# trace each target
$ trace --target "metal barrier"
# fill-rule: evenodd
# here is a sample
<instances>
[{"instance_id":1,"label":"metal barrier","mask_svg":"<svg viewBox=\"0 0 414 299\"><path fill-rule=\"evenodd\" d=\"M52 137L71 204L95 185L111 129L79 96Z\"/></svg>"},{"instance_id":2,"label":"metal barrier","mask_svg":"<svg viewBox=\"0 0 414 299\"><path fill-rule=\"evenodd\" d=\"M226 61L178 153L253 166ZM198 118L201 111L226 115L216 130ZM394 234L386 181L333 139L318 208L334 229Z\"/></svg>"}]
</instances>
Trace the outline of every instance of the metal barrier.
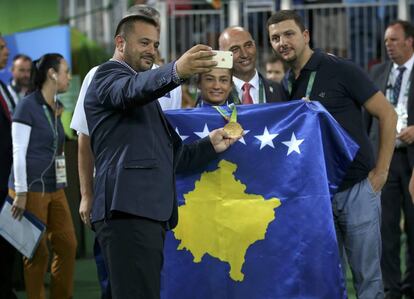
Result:
<instances>
[{"instance_id":1,"label":"metal barrier","mask_svg":"<svg viewBox=\"0 0 414 299\"><path fill-rule=\"evenodd\" d=\"M274 0L267 1L262 1L223 1L220 9L215 9L204 1L173 1L174 3L169 5L169 14L168 18L169 30L169 56L167 60L175 59L193 45L200 43L209 45L215 49L218 49L218 38L221 32L227 27L231 25L239 25L247 28L255 40L258 50L258 61L260 66L271 52L271 48L267 35L266 24L267 20L276 7ZM239 22L235 24L231 24L231 13L235 13L235 9ZM185 9L181 9L184 5Z\"/></svg>"},{"instance_id":2,"label":"metal barrier","mask_svg":"<svg viewBox=\"0 0 414 299\"><path fill-rule=\"evenodd\" d=\"M258 50L258 65L263 65L266 58L272 51L268 39L266 22L271 13L285 4L301 13L308 28L310 29L313 47L321 48L336 55L346 57L366 68L376 61L380 61L386 58L383 42L383 35L387 24L403 12L408 11L405 15L414 15L414 0L378 0L379 2L372 0L363 0L359 3L349 3L356 0L347 0L343 3L325 4L311 4L293 5L291 0L221 0L221 8L215 8L205 0L165 0L156 2L156 6L161 13L161 52L164 59L170 61L178 57L193 45L199 43L208 44L214 48L218 47L218 36L223 29L231 25L241 25L249 30L256 42ZM109 49L113 48L112 39L116 24L127 8L127 0L114 1L108 0L60 0L62 20L69 20L72 25L87 33L89 37L104 45ZM405 3L409 9L404 10Z\"/></svg>"},{"instance_id":3,"label":"metal barrier","mask_svg":"<svg viewBox=\"0 0 414 299\"><path fill-rule=\"evenodd\" d=\"M291 8L296 10L303 16L305 23L311 34L312 47L319 48L336 55L350 59L366 69L376 62L386 59L386 55L383 43L383 35L387 24L398 17L399 2L373 2L371 3L336 3L292 5ZM272 52L267 33L266 23L269 16L279 7L280 1L222 1L221 9L214 9L203 1L177 1L170 1L168 21L169 33L168 45L167 60L175 59L191 46L197 43L209 44L214 48L218 47L217 40L220 32L229 25L236 25L231 20L236 20L237 24L247 28L255 40L258 50L258 67L263 67L265 60ZM410 0L410 10L414 11L414 1Z\"/></svg>"},{"instance_id":4,"label":"metal barrier","mask_svg":"<svg viewBox=\"0 0 414 299\"><path fill-rule=\"evenodd\" d=\"M313 48L319 48L336 55L348 58L365 68L367 68L374 63L385 59L385 51L383 45L383 35L387 24L392 20L397 19L397 12L398 8L397 3L383 3L343 4L300 5L292 7L301 13L307 26L310 30Z\"/></svg>"}]
</instances>

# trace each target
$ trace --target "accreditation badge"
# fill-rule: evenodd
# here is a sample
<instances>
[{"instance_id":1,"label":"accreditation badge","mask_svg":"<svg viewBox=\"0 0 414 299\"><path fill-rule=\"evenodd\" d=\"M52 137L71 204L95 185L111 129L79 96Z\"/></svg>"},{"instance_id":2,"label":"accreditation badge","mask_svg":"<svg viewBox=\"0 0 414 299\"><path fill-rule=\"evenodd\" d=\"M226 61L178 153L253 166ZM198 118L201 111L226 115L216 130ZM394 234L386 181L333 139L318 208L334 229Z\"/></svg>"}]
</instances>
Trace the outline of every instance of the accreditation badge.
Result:
<instances>
[{"instance_id":1,"label":"accreditation badge","mask_svg":"<svg viewBox=\"0 0 414 299\"><path fill-rule=\"evenodd\" d=\"M58 155L55 160L55 164L56 182L57 188L62 188L67 186L67 185L66 164L64 155Z\"/></svg>"}]
</instances>

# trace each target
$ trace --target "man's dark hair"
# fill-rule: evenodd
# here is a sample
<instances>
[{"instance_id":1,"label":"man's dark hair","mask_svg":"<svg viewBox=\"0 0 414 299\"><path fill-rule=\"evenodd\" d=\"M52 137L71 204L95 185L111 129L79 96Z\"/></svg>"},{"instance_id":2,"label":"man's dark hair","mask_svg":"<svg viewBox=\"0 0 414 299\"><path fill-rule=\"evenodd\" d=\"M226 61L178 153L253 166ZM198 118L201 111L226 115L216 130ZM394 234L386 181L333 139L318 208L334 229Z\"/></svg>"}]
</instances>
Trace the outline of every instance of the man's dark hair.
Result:
<instances>
[{"instance_id":1,"label":"man's dark hair","mask_svg":"<svg viewBox=\"0 0 414 299\"><path fill-rule=\"evenodd\" d=\"M201 83L202 75L206 75L209 73L205 73L201 74L197 74L196 76L196 80L197 84L200 84ZM229 74L232 81L233 73L233 69L227 69L229 72Z\"/></svg>"},{"instance_id":2,"label":"man's dark hair","mask_svg":"<svg viewBox=\"0 0 414 299\"><path fill-rule=\"evenodd\" d=\"M287 64L285 62L281 57L274 54L272 55L271 55L267 58L266 63L267 64L271 64L279 62L282 63L284 71L285 71L285 73L288 68Z\"/></svg>"},{"instance_id":3,"label":"man's dark hair","mask_svg":"<svg viewBox=\"0 0 414 299\"><path fill-rule=\"evenodd\" d=\"M160 27L159 21L160 15L156 9L146 5L135 5L129 8L127 12L118 24L115 32L115 36L120 35L124 35L130 32L133 27L133 24L137 21L141 21L153 25L158 28Z\"/></svg>"},{"instance_id":4,"label":"man's dark hair","mask_svg":"<svg viewBox=\"0 0 414 299\"><path fill-rule=\"evenodd\" d=\"M405 36L406 39L410 37L413 38L413 48L414 46L414 28L413 24L407 21L403 20L396 20L388 24L387 28L391 26L398 25L400 25L402 28L404 32Z\"/></svg>"},{"instance_id":5,"label":"man's dark hair","mask_svg":"<svg viewBox=\"0 0 414 299\"><path fill-rule=\"evenodd\" d=\"M18 54L14 56L13 59L13 64L16 60L21 59L22 59L26 61L30 61L30 62L32 61L31 57L27 56L29 55L23 54Z\"/></svg>"},{"instance_id":6,"label":"man's dark hair","mask_svg":"<svg viewBox=\"0 0 414 299\"><path fill-rule=\"evenodd\" d=\"M281 10L276 12L270 16L267 22L267 28L271 25L279 23L283 21L292 20L296 23L296 25L300 28L302 32L306 30L302 17L293 10Z\"/></svg>"}]
</instances>

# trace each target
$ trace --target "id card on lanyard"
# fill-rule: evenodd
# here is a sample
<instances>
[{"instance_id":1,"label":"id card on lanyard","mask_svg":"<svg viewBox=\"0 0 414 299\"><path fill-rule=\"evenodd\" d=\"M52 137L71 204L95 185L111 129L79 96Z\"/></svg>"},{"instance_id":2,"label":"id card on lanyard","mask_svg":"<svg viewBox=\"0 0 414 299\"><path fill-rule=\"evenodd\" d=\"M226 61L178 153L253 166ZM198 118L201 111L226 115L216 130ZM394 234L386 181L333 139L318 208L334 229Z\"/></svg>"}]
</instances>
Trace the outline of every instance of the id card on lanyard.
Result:
<instances>
[{"instance_id":1,"label":"id card on lanyard","mask_svg":"<svg viewBox=\"0 0 414 299\"><path fill-rule=\"evenodd\" d=\"M66 164L64 154L60 155L57 155L55 159L56 182L56 187L59 189L67 186Z\"/></svg>"},{"instance_id":2,"label":"id card on lanyard","mask_svg":"<svg viewBox=\"0 0 414 299\"><path fill-rule=\"evenodd\" d=\"M57 155L58 147L58 133L57 124L55 127L53 124L50 114L46 105L43 105L44 112L46 117L47 118L53 133L54 138L53 145L55 161L55 162L56 188L58 189L63 188L67 186L67 182L66 167L65 157L63 151L61 155Z\"/></svg>"}]
</instances>

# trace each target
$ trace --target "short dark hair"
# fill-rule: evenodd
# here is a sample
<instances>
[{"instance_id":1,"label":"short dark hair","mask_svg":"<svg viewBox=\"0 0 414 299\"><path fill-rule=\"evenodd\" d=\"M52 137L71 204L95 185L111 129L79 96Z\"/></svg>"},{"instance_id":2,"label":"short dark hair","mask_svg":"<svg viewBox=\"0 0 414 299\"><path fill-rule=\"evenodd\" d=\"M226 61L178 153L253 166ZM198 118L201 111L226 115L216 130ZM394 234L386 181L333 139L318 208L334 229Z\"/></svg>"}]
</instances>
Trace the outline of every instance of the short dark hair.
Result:
<instances>
[{"instance_id":1,"label":"short dark hair","mask_svg":"<svg viewBox=\"0 0 414 299\"><path fill-rule=\"evenodd\" d=\"M399 25L402 27L406 38L412 37L414 40L414 28L413 24L407 21L397 19L399 20L392 21L392 22L388 24L387 28L391 26L398 25Z\"/></svg>"},{"instance_id":2,"label":"short dark hair","mask_svg":"<svg viewBox=\"0 0 414 299\"><path fill-rule=\"evenodd\" d=\"M267 64L271 64L279 62L282 63L284 71L287 72L285 71L289 68L288 67L284 60L280 57L276 55L271 55L267 58L266 63Z\"/></svg>"},{"instance_id":3,"label":"short dark hair","mask_svg":"<svg viewBox=\"0 0 414 299\"><path fill-rule=\"evenodd\" d=\"M13 64L16 60L21 59L22 59L26 61L30 61L30 62L32 61L31 57L27 56L29 55L23 54L18 54L14 56L13 59Z\"/></svg>"},{"instance_id":4,"label":"short dark hair","mask_svg":"<svg viewBox=\"0 0 414 299\"><path fill-rule=\"evenodd\" d=\"M153 25L158 28L160 27L159 21L160 15L156 9L146 5L135 5L130 7L127 12L123 17L118 24L115 32L115 36L129 33L132 28L132 25L137 21L141 21Z\"/></svg>"},{"instance_id":5,"label":"short dark hair","mask_svg":"<svg viewBox=\"0 0 414 299\"><path fill-rule=\"evenodd\" d=\"M296 23L296 25L300 28L302 32L306 30L302 17L295 11L293 10L281 10L272 14L269 18L267 22L267 28L271 25L279 23L283 21L292 20Z\"/></svg>"},{"instance_id":6,"label":"short dark hair","mask_svg":"<svg viewBox=\"0 0 414 299\"><path fill-rule=\"evenodd\" d=\"M195 75L196 76L196 80L197 84L201 83L202 75L206 75L209 73L203 73ZM232 80L233 74L233 68L229 69L227 69L229 72L230 77Z\"/></svg>"}]
</instances>

